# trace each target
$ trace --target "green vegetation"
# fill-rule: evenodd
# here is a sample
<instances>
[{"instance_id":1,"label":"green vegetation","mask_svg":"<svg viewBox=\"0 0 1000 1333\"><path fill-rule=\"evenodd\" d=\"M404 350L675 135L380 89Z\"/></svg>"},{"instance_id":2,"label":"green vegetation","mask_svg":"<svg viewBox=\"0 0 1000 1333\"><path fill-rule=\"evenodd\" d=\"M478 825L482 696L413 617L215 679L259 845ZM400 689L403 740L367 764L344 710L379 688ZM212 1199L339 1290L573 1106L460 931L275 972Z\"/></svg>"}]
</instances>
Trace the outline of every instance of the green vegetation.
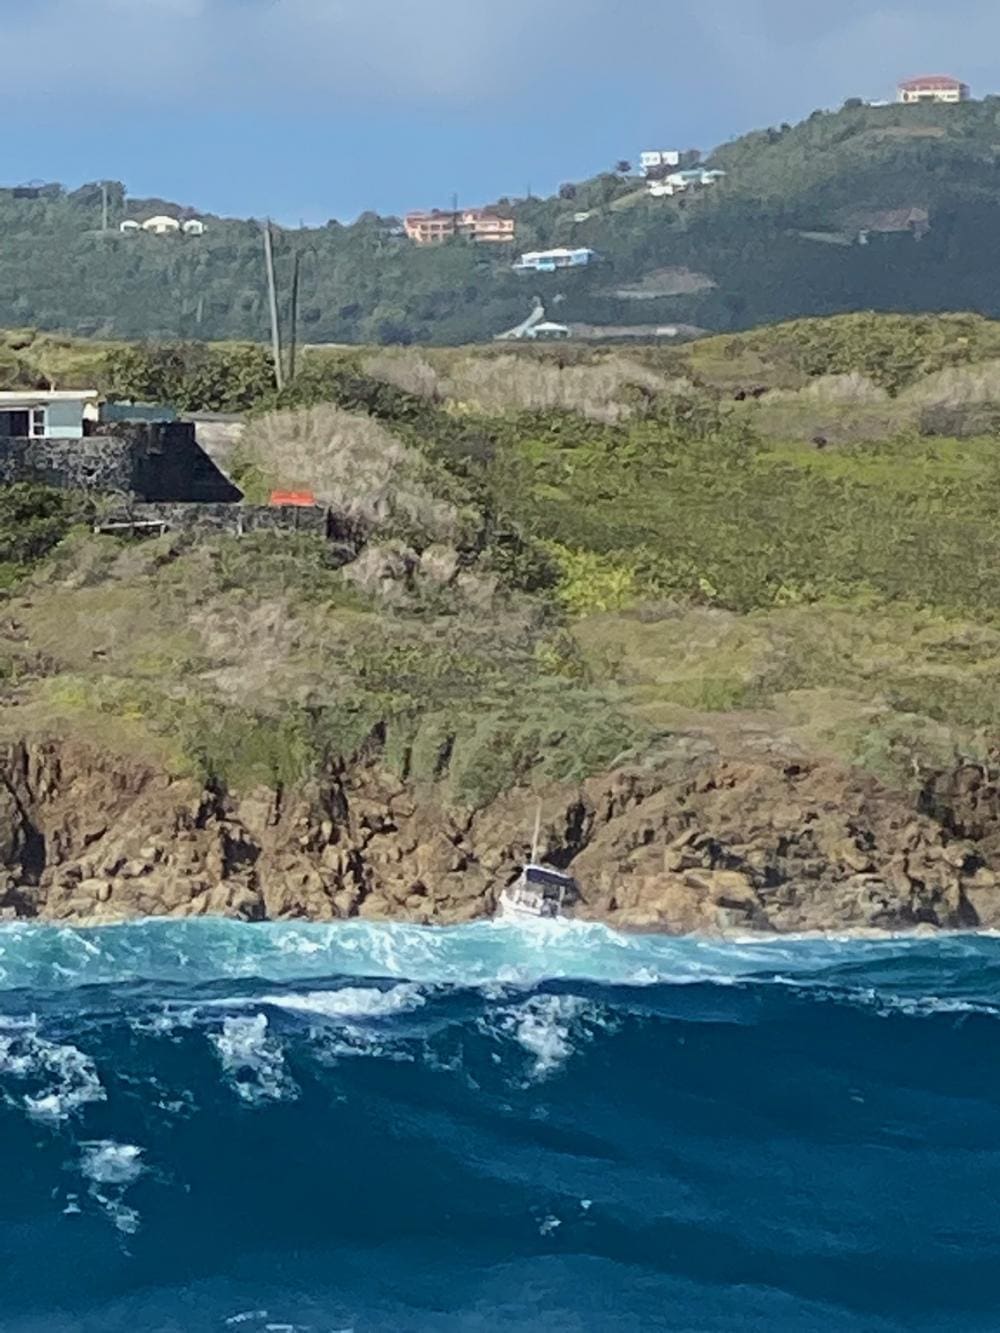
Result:
<instances>
[{"instance_id":1,"label":"green vegetation","mask_svg":"<svg viewBox=\"0 0 1000 1333\"><path fill-rule=\"evenodd\" d=\"M27 599L18 603L19 637L6 645L10 674L21 683L20 726L35 716L39 725L89 728L96 719L105 734L133 747L147 734L152 752L166 755L175 770L238 786L289 784L307 779L326 759L378 749L391 769L415 781L445 780L452 800L473 804L489 799L518 776L578 777L613 762L640 730L630 719L608 706L607 694L543 666L536 650L546 631L522 610L498 605L461 615L461 594L437 592L426 573L401 606L388 604L327 566L325 547L318 539L260 537L190 546L172 537L140 546L97 546L92 539L71 541L35 579Z\"/></svg>"},{"instance_id":2,"label":"green vegetation","mask_svg":"<svg viewBox=\"0 0 1000 1333\"><path fill-rule=\"evenodd\" d=\"M124 346L109 351L100 368L99 381L123 399L169 404L181 411L241 412L274 391L274 372L270 355L260 346L253 344L227 345L181 344Z\"/></svg>"},{"instance_id":3,"label":"green vegetation","mask_svg":"<svg viewBox=\"0 0 1000 1333\"><path fill-rule=\"evenodd\" d=\"M868 308L897 313L961 308L1000 315L998 174L1000 170L1000 98L958 106L846 106L837 113L816 112L801 124L760 130L717 149L707 161L728 173L720 185L680 199L651 199L633 181L612 173L562 188L553 199L501 200L498 206L517 220L519 250L566 244L590 245L603 257L592 269L529 280L511 272L511 248L455 243L419 250L400 235L398 220L367 214L353 224L278 231L276 250L285 321L293 257L301 257L304 291L299 332L303 344L456 344L485 341L522 320L534 296L560 297L559 320L594 325L679 324L723 333L788 318ZM0 191L0 322L99 337L263 341L268 327L259 227L255 222L209 217L204 237L121 235L116 228L123 218L190 211L160 200L127 200L122 186L110 190L112 231L101 233L101 191L93 185L71 192L52 185L30 200ZM666 271L685 275L672 294L659 295L645 283ZM912 212L929 218L930 229L907 227ZM906 361L887 370L890 380L909 373ZM0 348L0 377L12 365ZM636 284L648 299L627 299Z\"/></svg>"},{"instance_id":4,"label":"green vegetation","mask_svg":"<svg viewBox=\"0 0 1000 1333\"><path fill-rule=\"evenodd\" d=\"M72 495L37 485L20 483L0 488L0 587L8 586L29 571L33 564L45 556L65 538L74 525L89 517L90 505L86 497Z\"/></svg>"},{"instance_id":5,"label":"green vegetation","mask_svg":"<svg viewBox=\"0 0 1000 1333\"><path fill-rule=\"evenodd\" d=\"M10 562L0 660L9 705L0 711L7 729L64 727L164 757L173 769L238 787L300 783L339 757L369 753L402 779L439 785L444 799L476 807L513 783L578 778L624 759L658 763L680 732L736 749L750 743L840 756L900 785L919 784L929 769L989 751L1000 720L1000 444L998 326L973 317L858 316L762 330L666 351L342 349L310 354L294 384L276 395L254 348L116 350L103 368L140 396L157 395L144 376L170 370L185 401L255 401L231 466L253 499L275 486L310 488L340 516L341 545L305 537L169 538L131 544L96 538L78 524L78 502L37 487L0 490L0 558ZM761 399L735 399L738 385L772 387ZM828 423L825 447L812 442L818 420Z\"/></svg>"}]
</instances>

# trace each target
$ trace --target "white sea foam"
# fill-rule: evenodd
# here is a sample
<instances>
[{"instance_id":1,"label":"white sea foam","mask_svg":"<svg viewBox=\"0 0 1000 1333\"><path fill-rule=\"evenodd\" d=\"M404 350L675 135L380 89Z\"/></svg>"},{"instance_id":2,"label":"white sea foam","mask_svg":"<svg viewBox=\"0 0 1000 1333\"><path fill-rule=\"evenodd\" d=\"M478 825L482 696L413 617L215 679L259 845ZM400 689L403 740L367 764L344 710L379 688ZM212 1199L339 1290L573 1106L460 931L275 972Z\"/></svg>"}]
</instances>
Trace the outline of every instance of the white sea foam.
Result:
<instances>
[{"instance_id":1,"label":"white sea foam","mask_svg":"<svg viewBox=\"0 0 1000 1333\"><path fill-rule=\"evenodd\" d=\"M622 934L600 924L580 922L482 923L444 929L354 921L337 923L248 925L232 921L210 919L185 921L166 920L69 930L18 923L0 925L0 988L48 984L57 988L142 979L191 983L231 978L284 982L333 977L382 978L432 984L476 986L491 982L530 986L550 979L587 980L609 984L675 984L746 976L774 967L800 972L863 954L876 962L929 946L927 942L888 937L877 941L757 938L734 942ZM970 945L967 937L941 937L952 952L996 946L982 937Z\"/></svg>"},{"instance_id":2,"label":"white sea foam","mask_svg":"<svg viewBox=\"0 0 1000 1333\"><path fill-rule=\"evenodd\" d=\"M253 1002L295 1013L336 1020L363 1021L385 1018L418 1009L425 1004L425 997L420 987L414 984L401 984L385 991L374 988L350 987L328 991L266 995Z\"/></svg>"},{"instance_id":3,"label":"white sea foam","mask_svg":"<svg viewBox=\"0 0 1000 1333\"><path fill-rule=\"evenodd\" d=\"M12 1024L7 1020L0 1032L0 1082L6 1077L15 1082L28 1085L29 1089L21 1094L19 1103L31 1118L50 1124L59 1124L85 1105L106 1100L106 1095L92 1058L73 1045L50 1041L39 1033L35 1019Z\"/></svg>"},{"instance_id":4,"label":"white sea foam","mask_svg":"<svg viewBox=\"0 0 1000 1333\"><path fill-rule=\"evenodd\" d=\"M138 1179L145 1169L142 1159L144 1150L138 1146L106 1140L81 1144L82 1153L81 1164L82 1173L89 1180L100 1185L126 1186Z\"/></svg>"},{"instance_id":5,"label":"white sea foam","mask_svg":"<svg viewBox=\"0 0 1000 1333\"><path fill-rule=\"evenodd\" d=\"M134 1234L140 1226L141 1218L137 1210L124 1202L126 1192L144 1172L143 1149L135 1145L118 1143L110 1140L81 1143L81 1173L89 1182L88 1193L119 1231L128 1235Z\"/></svg>"},{"instance_id":6,"label":"white sea foam","mask_svg":"<svg viewBox=\"0 0 1000 1333\"><path fill-rule=\"evenodd\" d=\"M261 996L214 999L204 1003L203 1008L253 1009L270 1008L315 1021L312 1030L312 1052L315 1057L332 1061L345 1057L363 1056L407 1060L413 1057L394 1044L385 1021L400 1015L417 1011L426 1004L425 988L411 983L402 983L386 990L375 987L344 987L339 989L265 994ZM228 1020L222 1034L212 1038L217 1046L221 1040L226 1044L226 1061L250 1064L247 1053L256 1058L266 1016L257 1012L253 1019Z\"/></svg>"},{"instance_id":7,"label":"white sea foam","mask_svg":"<svg viewBox=\"0 0 1000 1333\"><path fill-rule=\"evenodd\" d=\"M543 1079L558 1070L582 1044L592 1039L598 1027L610 1028L610 1022L602 1016L596 1007L580 997L562 994L546 994L532 997L520 1004L502 1008L484 1017L479 1024L483 1030L514 1039L534 1060L530 1075L535 1079Z\"/></svg>"},{"instance_id":8,"label":"white sea foam","mask_svg":"<svg viewBox=\"0 0 1000 1333\"><path fill-rule=\"evenodd\" d=\"M779 975L792 984L819 985L828 971L830 989L850 988L840 969L860 969L876 990L907 995L920 988L919 973L927 962L945 969L953 981L947 992L971 1003L993 1003L1000 992L1000 951L996 935L944 934L933 937L747 937L737 941L622 934L593 923L567 922L532 925L483 923L443 929L366 922L246 924L227 920L149 921L84 929L66 929L27 923L0 923L0 991L33 987L58 992L83 986L142 981L192 987L236 978L272 987L287 1008L283 985L309 997L333 979L358 978L359 987L381 977L396 983L472 988L490 985L530 988L551 979L627 986L732 985L772 986ZM179 1031L185 1022L178 1007L151 1022L161 1035Z\"/></svg>"},{"instance_id":9,"label":"white sea foam","mask_svg":"<svg viewBox=\"0 0 1000 1333\"><path fill-rule=\"evenodd\" d=\"M292 1099L297 1095L298 1089L286 1070L282 1046L269 1033L268 1019L264 1013L251 1016L234 1016L225 1018L221 1031L208 1034L226 1075L237 1094L247 1103L253 1105Z\"/></svg>"}]
</instances>

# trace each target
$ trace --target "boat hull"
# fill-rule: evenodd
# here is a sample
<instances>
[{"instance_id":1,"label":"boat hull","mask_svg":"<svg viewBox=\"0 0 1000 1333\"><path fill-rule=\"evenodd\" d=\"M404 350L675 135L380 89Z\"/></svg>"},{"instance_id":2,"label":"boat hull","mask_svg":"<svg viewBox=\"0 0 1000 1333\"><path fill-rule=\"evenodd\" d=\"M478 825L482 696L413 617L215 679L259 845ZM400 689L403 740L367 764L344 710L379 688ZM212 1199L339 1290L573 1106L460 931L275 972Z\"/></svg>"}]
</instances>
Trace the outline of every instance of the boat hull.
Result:
<instances>
[{"instance_id":1,"label":"boat hull","mask_svg":"<svg viewBox=\"0 0 1000 1333\"><path fill-rule=\"evenodd\" d=\"M549 921L557 919L562 915L558 910L549 905L535 904L514 898L505 891L500 896L498 904L498 917L503 920L520 921Z\"/></svg>"}]
</instances>

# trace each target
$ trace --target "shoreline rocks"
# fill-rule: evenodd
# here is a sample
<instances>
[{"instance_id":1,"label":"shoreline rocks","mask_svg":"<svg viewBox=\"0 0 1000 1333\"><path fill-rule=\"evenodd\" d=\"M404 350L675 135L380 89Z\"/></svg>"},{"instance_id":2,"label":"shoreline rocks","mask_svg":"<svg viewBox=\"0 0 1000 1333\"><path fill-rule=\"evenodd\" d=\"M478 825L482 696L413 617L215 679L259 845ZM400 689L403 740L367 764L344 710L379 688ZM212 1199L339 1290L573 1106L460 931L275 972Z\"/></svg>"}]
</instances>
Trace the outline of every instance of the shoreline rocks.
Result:
<instances>
[{"instance_id":1,"label":"shoreline rocks","mask_svg":"<svg viewBox=\"0 0 1000 1333\"><path fill-rule=\"evenodd\" d=\"M416 790L369 763L342 767L301 791L216 792L80 742L52 738L0 747L0 911L7 918L86 923L152 916L226 915L247 920L360 918L446 925L491 916L499 893L528 856L537 794L514 790L476 813L451 810L436 789ZM542 856L555 866L572 870L584 894L578 916L624 929L722 935L1000 928L1000 786L987 772L962 768L932 778L918 801L883 787L875 779L826 759L705 754L652 771L624 769L542 791Z\"/></svg>"}]
</instances>

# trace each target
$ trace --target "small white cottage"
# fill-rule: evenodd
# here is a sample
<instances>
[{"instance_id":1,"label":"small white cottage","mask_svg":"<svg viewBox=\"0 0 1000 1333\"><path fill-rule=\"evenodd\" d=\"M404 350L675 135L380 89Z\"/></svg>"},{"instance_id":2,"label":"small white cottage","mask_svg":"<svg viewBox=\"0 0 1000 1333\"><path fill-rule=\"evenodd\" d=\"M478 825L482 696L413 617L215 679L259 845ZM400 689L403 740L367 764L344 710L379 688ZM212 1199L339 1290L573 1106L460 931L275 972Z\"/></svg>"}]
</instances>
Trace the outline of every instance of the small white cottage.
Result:
<instances>
[{"instance_id":1,"label":"small white cottage","mask_svg":"<svg viewBox=\"0 0 1000 1333\"><path fill-rule=\"evenodd\" d=\"M182 224L175 218L164 215L157 215L143 222L142 226L145 231L157 235L161 235L179 232Z\"/></svg>"},{"instance_id":2,"label":"small white cottage","mask_svg":"<svg viewBox=\"0 0 1000 1333\"><path fill-rule=\"evenodd\" d=\"M97 390L76 390L56 391L18 390L0 392L0 438L63 439L83 438L84 432L84 420L97 417L99 394Z\"/></svg>"}]
</instances>

